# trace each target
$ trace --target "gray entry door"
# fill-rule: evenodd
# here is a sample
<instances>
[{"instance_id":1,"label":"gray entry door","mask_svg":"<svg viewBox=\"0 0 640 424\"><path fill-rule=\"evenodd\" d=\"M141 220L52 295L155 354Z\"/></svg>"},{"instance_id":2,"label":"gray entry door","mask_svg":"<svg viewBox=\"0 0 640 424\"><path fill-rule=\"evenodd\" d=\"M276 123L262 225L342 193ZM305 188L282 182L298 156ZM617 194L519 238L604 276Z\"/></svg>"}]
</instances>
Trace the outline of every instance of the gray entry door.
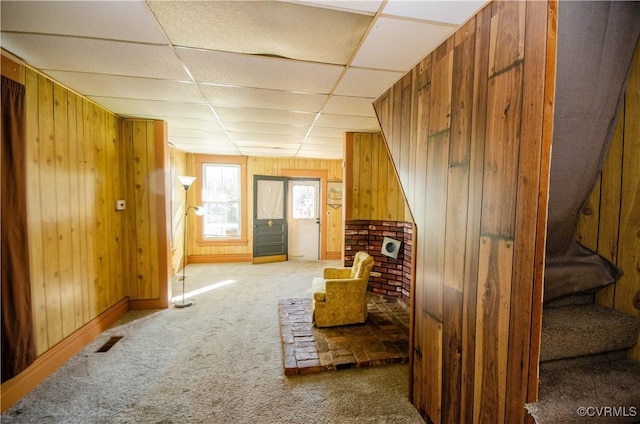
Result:
<instances>
[{"instance_id":1,"label":"gray entry door","mask_svg":"<svg viewBox=\"0 0 640 424\"><path fill-rule=\"evenodd\" d=\"M253 228L253 263L259 263L283 261L287 261L287 222L286 218L287 192L287 179L282 177L254 175L254 205Z\"/></svg>"}]
</instances>

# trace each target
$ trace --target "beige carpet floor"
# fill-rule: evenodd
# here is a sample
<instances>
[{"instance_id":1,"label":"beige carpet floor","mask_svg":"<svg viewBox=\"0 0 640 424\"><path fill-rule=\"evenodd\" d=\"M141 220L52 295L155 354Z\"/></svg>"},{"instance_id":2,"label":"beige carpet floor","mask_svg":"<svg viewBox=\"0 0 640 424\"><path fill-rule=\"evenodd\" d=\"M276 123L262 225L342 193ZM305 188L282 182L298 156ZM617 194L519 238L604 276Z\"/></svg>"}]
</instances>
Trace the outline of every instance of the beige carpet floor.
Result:
<instances>
[{"instance_id":1,"label":"beige carpet floor","mask_svg":"<svg viewBox=\"0 0 640 424\"><path fill-rule=\"evenodd\" d=\"M278 299L310 296L311 278L320 275L322 266L337 266L337 261L320 262L289 262L257 265L245 264L194 264L187 267L186 292L203 289L203 293L186 296L195 300L195 306L182 309L172 308L160 311L130 312L2 415L1 423L83 423L375 423L422 423L420 416L408 401L408 364L398 364L285 377L278 321ZM112 337L123 337L106 352L95 352ZM174 295L181 293L182 284L176 278L173 285Z\"/></svg>"}]
</instances>

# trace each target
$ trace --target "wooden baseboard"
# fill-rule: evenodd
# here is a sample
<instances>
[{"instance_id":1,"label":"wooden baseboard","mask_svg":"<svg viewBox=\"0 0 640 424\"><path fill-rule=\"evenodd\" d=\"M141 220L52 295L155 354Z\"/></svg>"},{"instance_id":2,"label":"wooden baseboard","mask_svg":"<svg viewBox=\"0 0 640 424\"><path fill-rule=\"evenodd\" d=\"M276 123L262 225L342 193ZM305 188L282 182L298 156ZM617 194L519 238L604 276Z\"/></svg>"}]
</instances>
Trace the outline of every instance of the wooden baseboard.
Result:
<instances>
[{"instance_id":1,"label":"wooden baseboard","mask_svg":"<svg viewBox=\"0 0 640 424\"><path fill-rule=\"evenodd\" d=\"M5 411L82 349L96 337L114 323L129 310L129 298L125 297L108 309L37 358L34 363L18 375L0 386L0 413Z\"/></svg>"},{"instance_id":2,"label":"wooden baseboard","mask_svg":"<svg viewBox=\"0 0 640 424\"><path fill-rule=\"evenodd\" d=\"M287 261L287 255L271 255L273 256L254 257L252 261L254 265L255 264L259 264L277 262L282 262Z\"/></svg>"},{"instance_id":3,"label":"wooden baseboard","mask_svg":"<svg viewBox=\"0 0 640 424\"><path fill-rule=\"evenodd\" d=\"M342 259L342 252L338 251L339 252L326 252L326 258L327 260Z\"/></svg>"},{"instance_id":4,"label":"wooden baseboard","mask_svg":"<svg viewBox=\"0 0 640 424\"><path fill-rule=\"evenodd\" d=\"M188 264L193 263L218 263L241 262L252 262L252 255L249 253L241 253L239 254L220 254L198 255L189 255L187 262Z\"/></svg>"},{"instance_id":5,"label":"wooden baseboard","mask_svg":"<svg viewBox=\"0 0 640 424\"><path fill-rule=\"evenodd\" d=\"M163 309L167 309L170 304L170 299L150 299L134 300L130 300L129 309L132 310L140 310Z\"/></svg>"}]
</instances>

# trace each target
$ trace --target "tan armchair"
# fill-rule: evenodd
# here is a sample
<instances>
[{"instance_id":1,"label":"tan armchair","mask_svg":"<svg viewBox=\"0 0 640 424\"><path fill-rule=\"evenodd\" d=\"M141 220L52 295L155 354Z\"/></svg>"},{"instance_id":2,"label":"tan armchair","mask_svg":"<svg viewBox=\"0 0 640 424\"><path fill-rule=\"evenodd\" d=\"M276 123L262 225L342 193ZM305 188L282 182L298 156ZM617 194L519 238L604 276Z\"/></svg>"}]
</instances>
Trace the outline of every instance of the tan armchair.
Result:
<instances>
[{"instance_id":1,"label":"tan armchair","mask_svg":"<svg viewBox=\"0 0 640 424\"><path fill-rule=\"evenodd\" d=\"M358 252L355 256L353 266L349 268L324 268L322 278L314 278L312 283L314 319L317 327L325 327L360 323L364 323L367 317L367 303L366 298L369 276L374 263L373 257L364 252Z\"/></svg>"}]
</instances>

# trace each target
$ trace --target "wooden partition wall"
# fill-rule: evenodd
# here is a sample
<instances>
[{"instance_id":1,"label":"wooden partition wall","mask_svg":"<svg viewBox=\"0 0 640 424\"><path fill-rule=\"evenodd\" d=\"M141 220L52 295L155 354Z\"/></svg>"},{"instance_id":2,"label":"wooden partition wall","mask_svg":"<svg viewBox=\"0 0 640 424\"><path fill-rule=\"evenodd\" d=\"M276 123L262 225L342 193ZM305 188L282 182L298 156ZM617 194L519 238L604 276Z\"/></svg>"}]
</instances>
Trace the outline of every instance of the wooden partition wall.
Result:
<instances>
[{"instance_id":1,"label":"wooden partition wall","mask_svg":"<svg viewBox=\"0 0 640 424\"><path fill-rule=\"evenodd\" d=\"M511 2L491 2L423 61L374 102L380 124L416 224L414 250L416 273L412 296L411 401L430 423L521 423L527 420L524 404L536 400L541 313L549 160L552 130L555 51L555 2Z\"/></svg>"},{"instance_id":2,"label":"wooden partition wall","mask_svg":"<svg viewBox=\"0 0 640 424\"><path fill-rule=\"evenodd\" d=\"M349 221L360 220L384 220L412 222L412 218L395 169L381 133L357 133L349 132L345 134L344 157L345 162L344 193L345 220Z\"/></svg>"},{"instance_id":3,"label":"wooden partition wall","mask_svg":"<svg viewBox=\"0 0 640 424\"><path fill-rule=\"evenodd\" d=\"M159 308L168 306L167 244L166 239L164 148L166 141L164 122L124 120L2 52L2 74L25 85L26 149L26 172L30 271L37 360L21 374L2 384L2 410L7 408L131 308ZM116 211L116 199L127 201L125 211Z\"/></svg>"},{"instance_id":4,"label":"wooden partition wall","mask_svg":"<svg viewBox=\"0 0 640 424\"><path fill-rule=\"evenodd\" d=\"M616 283L601 290L597 296L598 303L613 308L640 318L640 267L638 267L638 252L640 252L640 171L640 119L640 42L636 48L623 105L619 113L616 130L602 171L587 201L583 207L577 230L577 239L585 246L597 252L618 266L624 273ZM640 361L640 342L632 351L630 356L634 359Z\"/></svg>"}]
</instances>

